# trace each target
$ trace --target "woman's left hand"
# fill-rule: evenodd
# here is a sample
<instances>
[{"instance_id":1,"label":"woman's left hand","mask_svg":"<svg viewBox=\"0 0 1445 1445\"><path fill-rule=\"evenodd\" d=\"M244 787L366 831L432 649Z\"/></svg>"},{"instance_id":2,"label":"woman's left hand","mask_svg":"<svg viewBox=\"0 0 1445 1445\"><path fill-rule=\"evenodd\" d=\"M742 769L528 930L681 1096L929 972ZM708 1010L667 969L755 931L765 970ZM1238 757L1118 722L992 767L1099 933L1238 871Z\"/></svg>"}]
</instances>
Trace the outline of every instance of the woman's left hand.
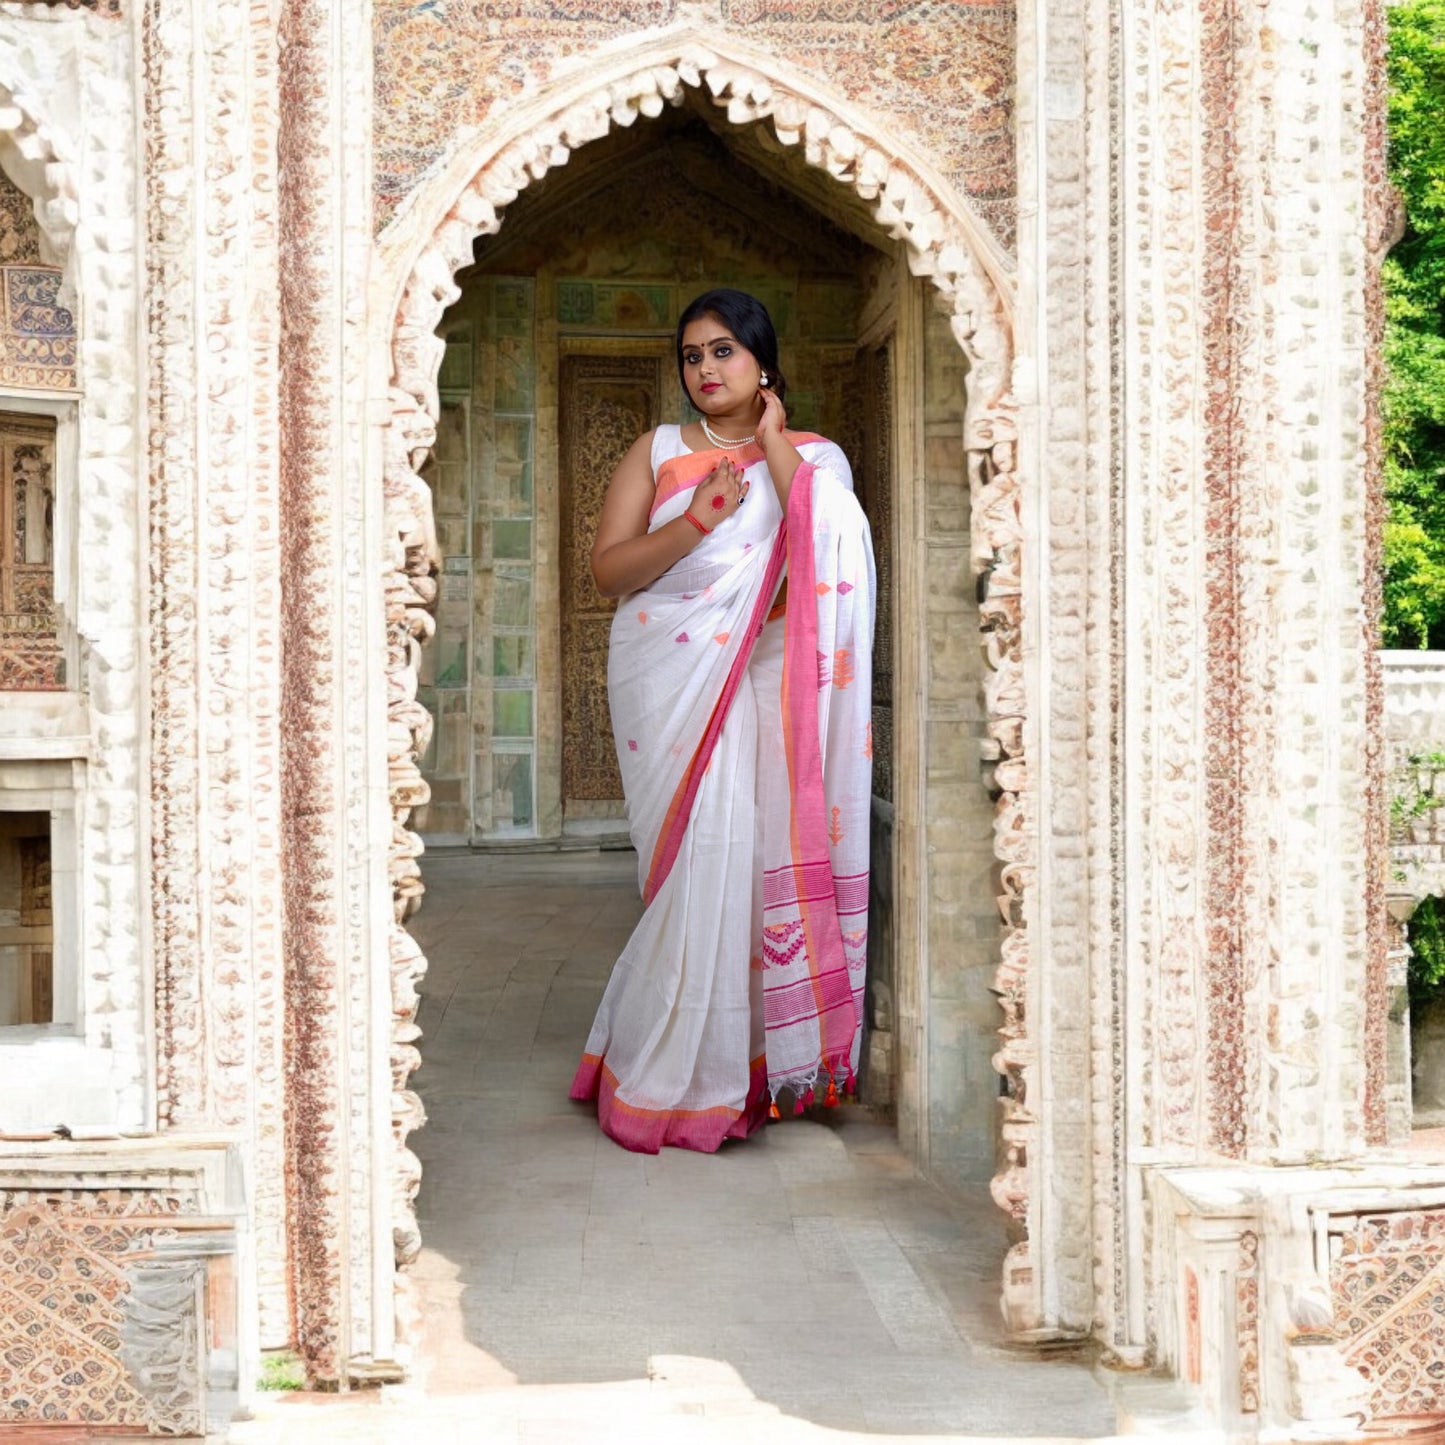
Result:
<instances>
[{"instance_id":1,"label":"woman's left hand","mask_svg":"<svg viewBox=\"0 0 1445 1445\"><path fill-rule=\"evenodd\" d=\"M759 388L759 394L764 406L763 415L757 427L755 435L760 444L765 445L771 436L780 438L784 435L787 417L783 404L775 392L768 388Z\"/></svg>"}]
</instances>

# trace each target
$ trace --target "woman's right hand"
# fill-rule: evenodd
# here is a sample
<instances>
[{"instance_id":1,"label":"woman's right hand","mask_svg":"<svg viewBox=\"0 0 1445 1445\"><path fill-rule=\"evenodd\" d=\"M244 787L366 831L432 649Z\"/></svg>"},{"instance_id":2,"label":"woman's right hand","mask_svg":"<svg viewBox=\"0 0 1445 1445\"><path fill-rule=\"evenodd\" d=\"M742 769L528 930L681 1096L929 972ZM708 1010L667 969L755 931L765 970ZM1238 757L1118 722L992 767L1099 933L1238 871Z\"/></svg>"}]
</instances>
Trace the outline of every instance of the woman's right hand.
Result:
<instances>
[{"instance_id":1,"label":"woman's right hand","mask_svg":"<svg viewBox=\"0 0 1445 1445\"><path fill-rule=\"evenodd\" d=\"M686 510L704 527L710 530L734 514L748 493L750 483L744 479L742 471L731 460L724 458L695 489Z\"/></svg>"}]
</instances>

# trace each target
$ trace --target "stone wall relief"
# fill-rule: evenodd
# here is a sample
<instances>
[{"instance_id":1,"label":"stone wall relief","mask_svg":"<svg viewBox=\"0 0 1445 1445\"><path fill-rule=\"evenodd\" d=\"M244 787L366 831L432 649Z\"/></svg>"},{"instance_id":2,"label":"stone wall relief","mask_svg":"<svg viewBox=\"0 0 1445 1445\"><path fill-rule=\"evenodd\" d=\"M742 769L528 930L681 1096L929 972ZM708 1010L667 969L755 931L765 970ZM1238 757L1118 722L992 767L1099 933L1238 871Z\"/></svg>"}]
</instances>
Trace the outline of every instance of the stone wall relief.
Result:
<instances>
[{"instance_id":1,"label":"stone wall relief","mask_svg":"<svg viewBox=\"0 0 1445 1445\"><path fill-rule=\"evenodd\" d=\"M377 150L376 220L379 232L414 200L418 191L472 133L497 125L506 95L530 100L563 82L613 48L689 24L759 58L776 54L794 75L819 76L836 94L851 96L866 113L888 117L890 130L927 155L1004 248L1011 245L1016 223L1015 149L1012 131L1015 12L1013 3L922 6L852 0L824 5L787 0L608 0L583 6L561 6L541 0L482 6L472 0L440 6L418 6L408 0L379 0L374 4Z\"/></svg>"},{"instance_id":2,"label":"stone wall relief","mask_svg":"<svg viewBox=\"0 0 1445 1445\"><path fill-rule=\"evenodd\" d=\"M1032 1218L1030 1161L1038 1120L1028 1091L1034 1045L1026 1005L1030 951L1023 920L1034 864L1024 733L1026 706L1022 651L1023 580L1016 409L1009 390L1012 355L1008 292L981 230L956 198L938 196L883 137L887 128L865 129L770 73L698 43L671 46L574 91L487 151L476 171L448 194L436 183L439 219L429 234L419 227L416 254L404 272L392 338L392 421L387 433L385 482L391 561L386 591L393 638L388 668L392 726L393 875L402 979L397 990L396 1029L413 1056L416 950L400 927L419 900L418 844L406 825L412 808L426 796L418 761L427 744L431 721L417 702L417 646L430 635L440 562L428 489L418 473L435 438L443 342L436 333L444 311L461 295L455 274L471 262L474 240L500 230L502 210L525 188L588 142L680 103L686 90L704 88L734 126L769 123L780 145L801 147L807 160L872 204L880 228L905 246L913 273L930 278L950 310L952 334L968 361L970 378L964 433L971 502L973 563L982 590L988 732L998 796L995 839L1002 866L999 906L1006 934L997 985L1005 1016L998 1066L1008 1082L1005 1172L995 1181L994 1194L1026 1237ZM1039 1324L1038 1270L1024 1238L1013 1247L1008 1266L1013 1327L1025 1331ZM398 1225L398 1237L415 1240L410 1212ZM398 1140L407 1127L398 1113Z\"/></svg>"},{"instance_id":3,"label":"stone wall relief","mask_svg":"<svg viewBox=\"0 0 1445 1445\"><path fill-rule=\"evenodd\" d=\"M54 422L45 417L28 417L0 411L0 691L62 689L66 682L66 657L61 635L55 584L56 475Z\"/></svg>"},{"instance_id":4,"label":"stone wall relief","mask_svg":"<svg viewBox=\"0 0 1445 1445\"><path fill-rule=\"evenodd\" d=\"M0 386L73 391L77 386L76 320L71 309L60 301L63 275L59 267L45 265L41 233L33 202L0 170Z\"/></svg>"},{"instance_id":5,"label":"stone wall relief","mask_svg":"<svg viewBox=\"0 0 1445 1445\"><path fill-rule=\"evenodd\" d=\"M1332 1331L1342 1364L1363 1378L1368 1391L1364 1406L1365 1423L1375 1431L1417 1429L1423 1421L1445 1422L1445 1380L1441 1379L1440 1362L1445 1356L1445 1207L1437 1206L1330 1216L1327 1231L1329 1280L1333 1307Z\"/></svg>"},{"instance_id":6,"label":"stone wall relief","mask_svg":"<svg viewBox=\"0 0 1445 1445\"><path fill-rule=\"evenodd\" d=\"M254 1367L250 1348L237 1339L235 1311L239 1161L222 1149L202 1145L172 1151L159 1144L133 1148L122 1161L91 1146L75 1146L62 1158L14 1143L0 1153L0 1339L0 1433L89 1435L98 1428L123 1435L199 1437L222 1431L234 1413L241 1369Z\"/></svg>"}]
</instances>

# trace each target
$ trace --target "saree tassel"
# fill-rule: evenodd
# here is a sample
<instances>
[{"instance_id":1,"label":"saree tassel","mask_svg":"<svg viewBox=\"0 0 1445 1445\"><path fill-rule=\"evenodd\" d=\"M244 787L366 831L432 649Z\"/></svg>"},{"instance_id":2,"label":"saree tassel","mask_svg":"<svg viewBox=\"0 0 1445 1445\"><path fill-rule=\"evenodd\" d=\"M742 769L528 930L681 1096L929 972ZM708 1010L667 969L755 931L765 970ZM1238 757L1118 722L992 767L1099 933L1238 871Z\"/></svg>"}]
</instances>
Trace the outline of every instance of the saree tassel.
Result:
<instances>
[{"instance_id":1,"label":"saree tassel","mask_svg":"<svg viewBox=\"0 0 1445 1445\"><path fill-rule=\"evenodd\" d=\"M811 1107L815 1101L814 1089L810 1086L803 1095L802 1101L803 1107Z\"/></svg>"},{"instance_id":2,"label":"saree tassel","mask_svg":"<svg viewBox=\"0 0 1445 1445\"><path fill-rule=\"evenodd\" d=\"M769 1119L779 1119L782 1117L781 1112L775 1100L770 1104L769 1111Z\"/></svg>"},{"instance_id":3,"label":"saree tassel","mask_svg":"<svg viewBox=\"0 0 1445 1445\"><path fill-rule=\"evenodd\" d=\"M795 1116L802 1115L805 1109L805 1105L802 1098L799 1097L795 1099L794 1112Z\"/></svg>"},{"instance_id":4,"label":"saree tassel","mask_svg":"<svg viewBox=\"0 0 1445 1445\"><path fill-rule=\"evenodd\" d=\"M824 1107L830 1108L837 1107L839 1103L839 1097L836 1084L831 1078L830 1080L823 1101Z\"/></svg>"},{"instance_id":5,"label":"saree tassel","mask_svg":"<svg viewBox=\"0 0 1445 1445\"><path fill-rule=\"evenodd\" d=\"M857 1092L857 1080L856 1075L850 1073L846 1081L844 1093L850 1097L855 1096Z\"/></svg>"}]
</instances>

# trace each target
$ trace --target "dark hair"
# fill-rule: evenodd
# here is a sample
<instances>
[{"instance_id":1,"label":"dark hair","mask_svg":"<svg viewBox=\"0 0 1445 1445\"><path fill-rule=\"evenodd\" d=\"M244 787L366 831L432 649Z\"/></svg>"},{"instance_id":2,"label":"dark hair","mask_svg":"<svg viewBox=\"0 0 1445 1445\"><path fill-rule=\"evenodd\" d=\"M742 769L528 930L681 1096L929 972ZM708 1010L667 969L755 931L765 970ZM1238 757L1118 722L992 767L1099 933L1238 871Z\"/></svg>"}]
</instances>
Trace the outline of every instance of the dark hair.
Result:
<instances>
[{"instance_id":1,"label":"dark hair","mask_svg":"<svg viewBox=\"0 0 1445 1445\"><path fill-rule=\"evenodd\" d=\"M684 308L678 320L675 338L675 349L684 398L689 396L682 361L683 334L689 324L706 315L716 316L754 357L769 379L768 386L784 402L788 385L778 362L778 342L773 322L765 306L750 294L732 289L722 288L708 291L697 297Z\"/></svg>"}]
</instances>

